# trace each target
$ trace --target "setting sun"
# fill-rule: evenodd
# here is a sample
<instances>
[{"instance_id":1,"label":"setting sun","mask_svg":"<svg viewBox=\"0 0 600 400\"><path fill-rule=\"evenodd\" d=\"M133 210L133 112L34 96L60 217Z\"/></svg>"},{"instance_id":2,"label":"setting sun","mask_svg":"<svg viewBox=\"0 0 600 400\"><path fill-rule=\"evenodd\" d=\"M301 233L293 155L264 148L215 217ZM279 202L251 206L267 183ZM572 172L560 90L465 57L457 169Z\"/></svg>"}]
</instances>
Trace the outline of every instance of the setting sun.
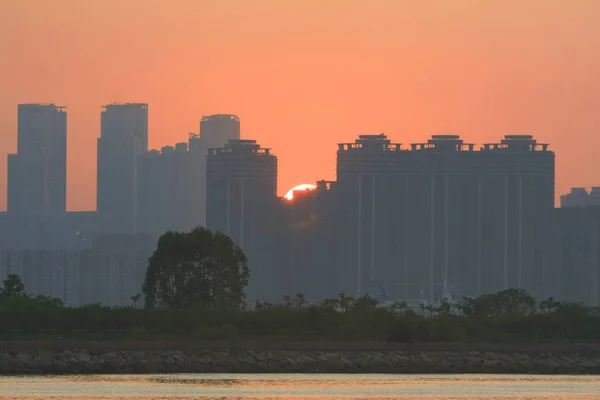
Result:
<instances>
[{"instance_id":1,"label":"setting sun","mask_svg":"<svg viewBox=\"0 0 600 400\"><path fill-rule=\"evenodd\" d=\"M316 188L316 185L310 184L302 184L296 186L288 191L284 197L288 200L292 200L294 196L294 192L297 191L301 191L312 190Z\"/></svg>"}]
</instances>

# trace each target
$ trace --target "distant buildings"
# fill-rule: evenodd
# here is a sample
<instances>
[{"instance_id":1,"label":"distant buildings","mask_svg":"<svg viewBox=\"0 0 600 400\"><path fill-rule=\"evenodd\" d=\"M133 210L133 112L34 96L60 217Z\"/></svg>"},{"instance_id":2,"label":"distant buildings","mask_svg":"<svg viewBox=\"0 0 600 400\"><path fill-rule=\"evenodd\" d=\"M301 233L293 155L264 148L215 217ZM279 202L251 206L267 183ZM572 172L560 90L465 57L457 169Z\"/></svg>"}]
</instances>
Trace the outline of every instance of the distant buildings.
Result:
<instances>
[{"instance_id":1,"label":"distant buildings","mask_svg":"<svg viewBox=\"0 0 600 400\"><path fill-rule=\"evenodd\" d=\"M146 153L141 159L139 179L138 214L138 232L159 234L169 230L188 231L197 226L201 225L200 204L204 198L198 189L201 176L205 174L200 165L200 160L204 157L204 152L192 145L194 137L190 135L190 141L186 143L178 143L174 146L164 146L161 151L153 150Z\"/></svg>"},{"instance_id":2,"label":"distant buildings","mask_svg":"<svg viewBox=\"0 0 600 400\"><path fill-rule=\"evenodd\" d=\"M57 106L53 104L19 104L18 109L18 143L17 154L8 154L8 212L12 214L27 215L39 215L60 214L66 212L66 137L67 131L65 107Z\"/></svg>"},{"instance_id":3,"label":"distant buildings","mask_svg":"<svg viewBox=\"0 0 600 400\"><path fill-rule=\"evenodd\" d=\"M585 188L572 188L570 193L560 196L560 204L561 208L579 207L596 206L600 206L600 187L592 187L590 192Z\"/></svg>"},{"instance_id":4,"label":"distant buildings","mask_svg":"<svg viewBox=\"0 0 600 400\"><path fill-rule=\"evenodd\" d=\"M595 206L587 207L569 207L555 209L553 236L550 253L553 258L553 262L548 263L547 267L552 273L556 283L554 292L552 296L557 299L575 302L583 302L590 305L600 305L600 207Z\"/></svg>"},{"instance_id":5,"label":"distant buildings","mask_svg":"<svg viewBox=\"0 0 600 400\"><path fill-rule=\"evenodd\" d=\"M114 103L106 106L101 115L101 135L98 140L97 173L97 211L101 218L101 231L107 233L132 234L137 232L139 167L141 158L148 151L148 105L139 103Z\"/></svg>"},{"instance_id":6,"label":"distant buildings","mask_svg":"<svg viewBox=\"0 0 600 400\"><path fill-rule=\"evenodd\" d=\"M194 138L194 144L202 155L197 161L195 168L201 171L200 179L196 187L199 198L198 209L201 215L200 216L199 224L206 225L206 204L207 188L206 181L207 161L206 157L209 149L215 149L224 147L230 140L240 140L240 120L238 116L230 114L214 114L216 115L203 116L200 121L200 134Z\"/></svg>"},{"instance_id":7,"label":"distant buildings","mask_svg":"<svg viewBox=\"0 0 600 400\"><path fill-rule=\"evenodd\" d=\"M200 138L203 144L206 149L215 148L220 148L226 145L231 140L240 140L240 120L238 116L230 114L214 114L216 115L203 116L200 121Z\"/></svg>"},{"instance_id":8,"label":"distant buildings","mask_svg":"<svg viewBox=\"0 0 600 400\"><path fill-rule=\"evenodd\" d=\"M8 212L0 214L0 280L10 273L21 274L29 291L61 298L71 306L98 302L108 305L127 305L140 290L147 265L159 235L168 230L186 231L201 225L228 234L247 254L250 272L248 299L280 300L284 294L304 293L309 300L320 300L342 292L357 296L378 293L377 297L419 303L440 301L443 287L455 291L455 297L473 296L513 288L523 288L537 297L600 304L600 188L575 188L561 198L561 209L554 209L555 154L544 144L539 143L530 135L507 135L497 143L467 144L457 135L434 135L425 142L404 145L392 142L385 134L361 135L354 141L337 145L337 181L318 181L315 189L296 193L291 202L277 196L277 156L254 140L240 140L240 120L236 115L222 114L201 117L199 134L191 133L187 141L148 151L148 105L139 103L112 103L101 113L101 135L98 141L98 212L66 212L66 111L55 104L24 104L18 106L18 152L8 156Z\"/></svg>"}]
</instances>

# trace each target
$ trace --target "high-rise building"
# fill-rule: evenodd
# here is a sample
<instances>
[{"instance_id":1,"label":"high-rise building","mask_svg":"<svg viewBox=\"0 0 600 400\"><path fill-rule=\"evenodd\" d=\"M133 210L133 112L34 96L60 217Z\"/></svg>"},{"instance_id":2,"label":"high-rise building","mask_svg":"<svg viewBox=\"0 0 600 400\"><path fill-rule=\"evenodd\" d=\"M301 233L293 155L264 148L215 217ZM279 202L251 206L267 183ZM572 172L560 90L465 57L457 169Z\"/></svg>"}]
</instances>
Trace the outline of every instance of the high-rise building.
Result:
<instances>
[{"instance_id":1,"label":"high-rise building","mask_svg":"<svg viewBox=\"0 0 600 400\"><path fill-rule=\"evenodd\" d=\"M168 230L188 231L202 224L198 208L201 201L198 188L199 177L204 171L199 170L198 161L202 156L193 146L194 136L190 136L189 143L178 143L174 146L163 146L161 151L151 150L142 158L140 170L138 228L140 232L161 234Z\"/></svg>"},{"instance_id":2,"label":"high-rise building","mask_svg":"<svg viewBox=\"0 0 600 400\"><path fill-rule=\"evenodd\" d=\"M137 233L139 163L141 158L148 151L148 105L137 103L114 103L106 106L101 115L101 135L98 140L97 175L97 210L103 224L102 231L108 233Z\"/></svg>"},{"instance_id":3,"label":"high-rise building","mask_svg":"<svg viewBox=\"0 0 600 400\"><path fill-rule=\"evenodd\" d=\"M236 115L230 114L215 114L217 115L204 116L201 118L200 125L200 138L203 144L206 149L216 148L220 148L226 145L231 140L240 140L240 119Z\"/></svg>"},{"instance_id":4,"label":"high-rise building","mask_svg":"<svg viewBox=\"0 0 600 400\"><path fill-rule=\"evenodd\" d=\"M18 143L17 154L8 154L8 212L17 214L36 215L58 214L66 212L66 135L67 129L65 108L54 104L19 104L18 109Z\"/></svg>"},{"instance_id":5,"label":"high-rise building","mask_svg":"<svg viewBox=\"0 0 600 400\"><path fill-rule=\"evenodd\" d=\"M349 250L340 246L340 228L344 226L336 211L341 202L337 195L335 182L321 180L317 182L315 189L296 191L290 201L281 197L279 224L280 229L272 248L278 255L276 275L279 283L277 286L281 291L279 299L286 295L304 294L309 301L317 301L336 296L339 292L339 282L344 280L348 274L347 264L339 263L340 255Z\"/></svg>"},{"instance_id":6,"label":"high-rise building","mask_svg":"<svg viewBox=\"0 0 600 400\"><path fill-rule=\"evenodd\" d=\"M530 135L508 135L499 143L485 144L478 154L482 160L481 189L481 214L479 226L483 237L481 250L482 280L484 284L483 292L514 288L524 288L537 297L549 297L555 291L553 287L552 254L548 247L551 241L552 219L555 196L555 153L549 150L547 144L540 144Z\"/></svg>"},{"instance_id":7,"label":"high-rise building","mask_svg":"<svg viewBox=\"0 0 600 400\"><path fill-rule=\"evenodd\" d=\"M247 256L250 272L250 279L248 294L250 298L268 298L273 291L274 257L272 249L275 211L277 202L277 158L267 148L263 148L254 140L230 140L223 148L209 149L207 160L207 225L210 229L228 234L243 250Z\"/></svg>"},{"instance_id":8,"label":"high-rise building","mask_svg":"<svg viewBox=\"0 0 600 400\"><path fill-rule=\"evenodd\" d=\"M472 144L466 144L456 135L435 135L425 143L413 143L410 150L403 150L400 144L393 144L383 135L362 135L355 143L341 144L338 151L338 189L343 200L337 212L343 213L347 227L339 232L346 237L346 247L353 250L348 262L351 272L344 284L344 289L360 295L365 294L371 286L388 285L397 298L437 301L443 287L456 287L459 296L475 295L511 288L525 288L539 297L550 291L548 239L554 196L554 153L528 135L509 135L498 144L486 144L477 152Z\"/></svg>"},{"instance_id":9,"label":"high-rise building","mask_svg":"<svg viewBox=\"0 0 600 400\"><path fill-rule=\"evenodd\" d=\"M199 225L205 225L206 221L206 198L207 194L206 181L206 172L207 168L206 161L207 154L209 149L215 149L224 147L231 140L240 140L240 119L236 115L230 114L214 114L216 115L203 116L200 121L200 131L199 135L195 135L191 134L189 144L191 152L196 154L200 157L194 158L194 164L191 170L201 172L197 177L199 179L193 196L201 201L198 205L199 217ZM194 215L194 219L198 218Z\"/></svg>"},{"instance_id":10,"label":"high-rise building","mask_svg":"<svg viewBox=\"0 0 600 400\"><path fill-rule=\"evenodd\" d=\"M588 305L600 306L600 207L594 205L582 207L576 206L562 207L554 210L554 240L552 244L553 266L554 279L557 283L552 296L560 301L583 302Z\"/></svg>"}]
</instances>

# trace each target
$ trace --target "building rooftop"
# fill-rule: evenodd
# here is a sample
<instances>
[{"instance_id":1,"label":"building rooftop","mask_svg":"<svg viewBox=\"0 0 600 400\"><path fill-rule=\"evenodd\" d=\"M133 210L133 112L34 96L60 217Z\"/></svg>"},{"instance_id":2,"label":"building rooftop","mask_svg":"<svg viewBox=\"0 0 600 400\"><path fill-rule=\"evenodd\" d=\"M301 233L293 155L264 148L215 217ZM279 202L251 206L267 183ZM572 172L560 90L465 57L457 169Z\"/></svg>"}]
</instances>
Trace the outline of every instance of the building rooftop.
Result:
<instances>
[{"instance_id":1,"label":"building rooftop","mask_svg":"<svg viewBox=\"0 0 600 400\"><path fill-rule=\"evenodd\" d=\"M215 115L202 116L201 118L201 122L207 121L210 120L229 120L238 121L240 120L238 116L233 114L213 114Z\"/></svg>"}]
</instances>

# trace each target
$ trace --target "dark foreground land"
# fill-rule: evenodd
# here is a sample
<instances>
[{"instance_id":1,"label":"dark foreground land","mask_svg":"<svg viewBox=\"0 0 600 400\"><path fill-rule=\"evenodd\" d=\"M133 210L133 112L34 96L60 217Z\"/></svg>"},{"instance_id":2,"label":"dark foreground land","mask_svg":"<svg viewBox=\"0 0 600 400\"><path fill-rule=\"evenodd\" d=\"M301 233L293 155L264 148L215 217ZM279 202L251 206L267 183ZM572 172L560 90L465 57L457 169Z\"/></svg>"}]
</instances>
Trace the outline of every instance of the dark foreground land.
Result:
<instances>
[{"instance_id":1,"label":"dark foreground land","mask_svg":"<svg viewBox=\"0 0 600 400\"><path fill-rule=\"evenodd\" d=\"M157 373L176 372L285 373L290 372L371 373L600 373L600 316L597 310L577 304L555 302L551 299L539 303L521 289L510 289L503 292L463 300L455 305L443 303L435 307L424 307L419 314L400 303L390 308L380 308L374 300L366 297L355 299L344 296L316 305L307 305L301 296L287 299L280 305L262 304L253 310L204 308L186 309L87 306L79 308L64 307L54 299L14 295L0 303L0 373Z\"/></svg>"},{"instance_id":2,"label":"dark foreground land","mask_svg":"<svg viewBox=\"0 0 600 400\"><path fill-rule=\"evenodd\" d=\"M357 351L388 352L398 351L409 352L480 352L513 353L600 353L600 342L574 343L512 343L444 342L400 343L364 341L331 342L327 341L283 341L261 340L231 340L201 341L190 339L180 339L122 340L73 340L58 338L18 340L0 340L0 352L16 352L24 350L66 351L74 351L84 349L90 351L133 351L146 350L150 351L165 350L196 351L237 351L244 350L267 351L304 351L337 352Z\"/></svg>"},{"instance_id":3,"label":"dark foreground land","mask_svg":"<svg viewBox=\"0 0 600 400\"><path fill-rule=\"evenodd\" d=\"M436 343L411 344L372 342L280 342L258 341L184 341L180 340L120 341L35 340L16 341L0 341L0 373L4 374L171 373L442 373L545 374L600 374L600 343L539 344Z\"/></svg>"}]
</instances>

